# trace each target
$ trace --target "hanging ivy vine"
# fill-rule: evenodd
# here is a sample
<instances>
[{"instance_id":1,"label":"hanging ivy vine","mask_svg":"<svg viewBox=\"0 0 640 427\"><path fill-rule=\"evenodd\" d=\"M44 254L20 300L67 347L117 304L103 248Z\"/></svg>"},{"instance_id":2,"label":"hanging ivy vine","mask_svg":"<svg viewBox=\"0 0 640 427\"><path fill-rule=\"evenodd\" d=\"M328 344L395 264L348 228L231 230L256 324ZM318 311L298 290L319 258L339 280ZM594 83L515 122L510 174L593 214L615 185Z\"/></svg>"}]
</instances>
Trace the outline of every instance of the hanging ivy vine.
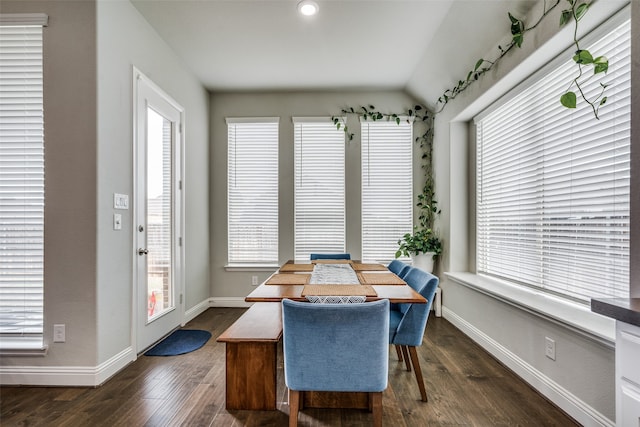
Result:
<instances>
[{"instance_id":1,"label":"hanging ivy vine","mask_svg":"<svg viewBox=\"0 0 640 427\"><path fill-rule=\"evenodd\" d=\"M587 12L591 3L583 2L576 0L566 0L569 7L561 12L560 26L564 26L570 22L574 22L573 43L576 49L573 58L578 70L576 77L572 79L565 93L561 94L560 99L561 104L567 108L577 108L578 95L591 107L595 118L599 119L599 108L606 103L607 98L604 94L607 84L600 82L600 92L589 98L584 89L584 85L597 75L608 71L609 66L608 59L603 56L597 56L585 49L581 49L578 38L578 24ZM447 104L493 68L503 57L515 47L521 48L526 34L534 29L560 4L560 0L556 0L549 5L546 0L543 3L543 12L537 21L530 27L526 27L524 21L509 13L511 40L507 46L498 46L499 54L495 59L489 60L482 58L478 59L473 67L467 74L465 79L461 80L453 87L445 90L436 103L436 114L442 111ZM594 70L591 75L585 69L590 67Z\"/></svg>"},{"instance_id":2,"label":"hanging ivy vine","mask_svg":"<svg viewBox=\"0 0 640 427\"><path fill-rule=\"evenodd\" d=\"M342 116L332 116L333 123L338 130L343 130L348 140L353 141L354 133L350 131L347 124L348 116L354 116L366 121L392 121L399 124L404 120L423 123L425 131L414 139L422 151L421 165L425 180L422 191L418 196L416 205L419 209L418 225L415 226L413 235L407 233L399 242L400 249L396 255L429 251L441 254L442 243L433 231L435 216L440 213L435 196L432 165L433 134L434 116L443 110L447 104L487 73L515 47L521 48L526 34L534 29L560 4L561 0L555 0L549 4L544 0L542 13L536 22L529 27L520 19L509 13L511 40L507 46L498 45L499 56L492 60L481 58L476 61L474 66L467 74L465 79L459 81L454 87L445 90L436 103L435 113L430 113L423 105L416 105L402 113L386 113L378 111L373 105L345 108L341 110ZM573 59L577 66L577 74L571 81L566 91L560 97L561 104L567 108L576 108L579 95L592 109L597 120L600 107L606 103L607 99L604 95L607 85L601 82L599 93L590 97L585 93L584 86L593 77L607 72L609 67L608 59L603 56L597 56L580 46L578 38L578 26L580 21L588 11L591 3L574 0L566 0L570 7L561 11L560 26L564 26L570 22L574 22L573 41L575 48ZM592 74L587 72L592 67Z\"/></svg>"},{"instance_id":3,"label":"hanging ivy vine","mask_svg":"<svg viewBox=\"0 0 640 427\"><path fill-rule=\"evenodd\" d=\"M418 225L415 226L413 235L409 234L405 235L404 240L408 239L421 249L421 252L434 252L440 255L442 248L442 243L433 230L435 217L439 212L435 196L432 165L433 129L433 115L423 105L417 105L401 113L386 113L378 111L375 106L369 105L356 108L350 107L341 110L341 116L332 116L331 119L338 130L343 130L349 142L354 139L354 133L350 131L347 123L350 115L365 121L392 121L399 125L404 119L409 123L420 124L418 131L419 135L415 138L415 142L421 150L421 166L424 176L424 183L422 191L418 194L416 206L419 210Z\"/></svg>"}]
</instances>

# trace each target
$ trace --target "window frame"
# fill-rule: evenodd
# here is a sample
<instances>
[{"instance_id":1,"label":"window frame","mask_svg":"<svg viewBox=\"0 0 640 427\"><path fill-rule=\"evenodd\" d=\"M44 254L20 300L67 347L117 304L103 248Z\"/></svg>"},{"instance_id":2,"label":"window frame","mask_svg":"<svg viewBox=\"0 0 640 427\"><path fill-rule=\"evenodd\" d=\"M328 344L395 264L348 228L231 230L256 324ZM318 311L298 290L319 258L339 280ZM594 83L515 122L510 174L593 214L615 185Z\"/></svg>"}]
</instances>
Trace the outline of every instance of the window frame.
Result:
<instances>
[{"instance_id":1,"label":"window frame","mask_svg":"<svg viewBox=\"0 0 640 427\"><path fill-rule=\"evenodd\" d=\"M361 166L361 243L362 260L388 263L395 258L395 253L398 246L397 241L406 233L412 233L414 224L413 212L415 201L413 175L414 139L413 118L401 115L399 124L394 121L373 121L360 118L361 134L361 148L360 152ZM408 127L409 132L408 139L399 141L402 136L394 135L392 140L385 140L384 146L401 143L408 145L402 149L408 148L408 165L404 166L409 169L400 177L396 168L391 177L400 180L408 178L408 183L404 189L406 193L401 196L406 199L402 205L401 212L408 212L407 228L403 231L398 229L392 238L395 249L389 254L389 258L379 259L369 258L365 249L365 244L367 233L365 228L373 226L374 222L369 222L365 219L366 201L366 179L371 176L371 169L366 163L371 161L370 150L370 143L372 128L396 128L405 133L404 126ZM374 242L380 245L382 239L374 239ZM383 202L378 210L389 204ZM385 193L376 197L382 197L386 200ZM384 138L379 135L373 135L374 138ZM383 250L376 249L380 254ZM387 189L378 189L383 192ZM391 174L384 175L389 178ZM398 166L397 162L392 166Z\"/></svg>"},{"instance_id":2,"label":"window frame","mask_svg":"<svg viewBox=\"0 0 640 427\"><path fill-rule=\"evenodd\" d=\"M227 237L227 263L224 269L231 270L251 270L268 268L270 269L279 265L279 149L280 131L279 127L280 121L280 117L226 117L227 129ZM231 260L232 233L230 220L232 216L232 207L230 187L231 183L230 174L233 172L230 166L231 156L231 152L229 146L231 142L229 135L231 130L230 125L235 126L249 125L253 126L262 125L270 125L275 126L275 147L270 147L275 150L275 159L276 161L274 174L275 176L275 190L276 194L275 207L275 250L272 259L261 259ZM258 142L253 141L254 144Z\"/></svg>"},{"instance_id":3,"label":"window frame","mask_svg":"<svg viewBox=\"0 0 640 427\"><path fill-rule=\"evenodd\" d=\"M552 60L547 63L539 70L531 75L475 116L473 122L471 140L475 148L470 148L473 152L472 156L478 156L479 141L477 139L475 130L477 122L512 100L514 96L536 84L545 75L556 70L571 57L573 50L571 47L562 51ZM603 22L580 40L583 45L587 46L600 40L629 19L629 7L627 6ZM480 195L478 188L479 159L475 158L472 164L475 170L473 175L474 185L472 191L476 194L473 199L472 212L474 211L475 223L472 228L474 235L472 244L476 244L473 251L475 270L481 277L486 275L479 270L479 254L480 238L478 230L479 224L479 216L478 202ZM530 289L549 295L557 296L564 300L579 304L585 304L589 301L583 297L570 296L528 284L504 279L491 275L485 277L511 284L515 287Z\"/></svg>"},{"instance_id":4,"label":"window frame","mask_svg":"<svg viewBox=\"0 0 640 427\"><path fill-rule=\"evenodd\" d=\"M40 13L28 13L24 14L0 14L0 27L38 27L38 69L35 73L38 77L38 82L29 86L39 86L39 96L38 111L41 111L37 125L41 132L39 143L42 151L38 164L42 163L42 199L41 218L40 247L42 263L39 278L41 293L41 297L39 330L29 332L24 330L0 333L0 356L45 356L49 347L44 342L44 290L45 286L44 267L44 195L46 184L44 173L45 128L44 117L44 42L45 33L44 29L48 24L48 15ZM30 118L35 117L31 114ZM34 72L30 70L30 74Z\"/></svg>"}]
</instances>

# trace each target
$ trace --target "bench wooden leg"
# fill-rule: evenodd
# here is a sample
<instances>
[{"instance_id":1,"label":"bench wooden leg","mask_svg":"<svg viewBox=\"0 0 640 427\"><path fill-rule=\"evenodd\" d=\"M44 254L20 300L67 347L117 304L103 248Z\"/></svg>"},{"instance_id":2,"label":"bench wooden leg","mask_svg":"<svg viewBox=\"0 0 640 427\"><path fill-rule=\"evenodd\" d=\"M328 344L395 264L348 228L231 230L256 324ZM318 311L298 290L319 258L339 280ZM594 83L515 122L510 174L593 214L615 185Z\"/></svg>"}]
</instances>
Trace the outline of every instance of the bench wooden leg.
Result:
<instances>
[{"instance_id":1,"label":"bench wooden leg","mask_svg":"<svg viewBox=\"0 0 640 427\"><path fill-rule=\"evenodd\" d=\"M226 409L231 410L239 409L244 410L276 410L277 376L277 344L269 342L265 343L257 342L241 342L237 343L226 342Z\"/></svg>"},{"instance_id":2,"label":"bench wooden leg","mask_svg":"<svg viewBox=\"0 0 640 427\"><path fill-rule=\"evenodd\" d=\"M382 427L382 415L383 411L382 402L382 392L373 392L370 397L372 404L373 419L373 423L374 427Z\"/></svg>"}]
</instances>

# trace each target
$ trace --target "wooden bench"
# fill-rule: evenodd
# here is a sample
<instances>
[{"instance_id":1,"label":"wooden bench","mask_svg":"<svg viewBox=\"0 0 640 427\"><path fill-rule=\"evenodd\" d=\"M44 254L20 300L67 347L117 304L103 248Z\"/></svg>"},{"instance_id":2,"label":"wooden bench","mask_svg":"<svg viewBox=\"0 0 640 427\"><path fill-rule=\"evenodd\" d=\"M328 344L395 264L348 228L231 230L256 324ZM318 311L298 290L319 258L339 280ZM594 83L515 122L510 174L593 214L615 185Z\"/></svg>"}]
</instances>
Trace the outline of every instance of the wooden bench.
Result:
<instances>
[{"instance_id":1,"label":"wooden bench","mask_svg":"<svg viewBox=\"0 0 640 427\"><path fill-rule=\"evenodd\" d=\"M217 338L217 342L224 342L226 346L226 410L276 410L277 366L277 346L282 337L282 317L281 304L277 302L260 302L254 304L235 322Z\"/></svg>"}]
</instances>

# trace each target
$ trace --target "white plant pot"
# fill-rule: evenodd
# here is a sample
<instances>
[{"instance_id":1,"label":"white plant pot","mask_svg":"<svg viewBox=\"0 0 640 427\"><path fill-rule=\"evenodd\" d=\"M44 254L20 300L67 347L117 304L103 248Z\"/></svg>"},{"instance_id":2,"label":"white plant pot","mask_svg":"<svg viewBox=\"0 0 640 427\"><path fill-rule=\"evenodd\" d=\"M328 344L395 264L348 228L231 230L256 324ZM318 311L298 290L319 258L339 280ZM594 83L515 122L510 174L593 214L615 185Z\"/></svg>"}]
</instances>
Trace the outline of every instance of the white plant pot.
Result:
<instances>
[{"instance_id":1,"label":"white plant pot","mask_svg":"<svg viewBox=\"0 0 640 427\"><path fill-rule=\"evenodd\" d=\"M430 252L417 255L412 255L412 265L425 271L431 273L433 272L434 259L433 258L435 254L434 252Z\"/></svg>"}]
</instances>

